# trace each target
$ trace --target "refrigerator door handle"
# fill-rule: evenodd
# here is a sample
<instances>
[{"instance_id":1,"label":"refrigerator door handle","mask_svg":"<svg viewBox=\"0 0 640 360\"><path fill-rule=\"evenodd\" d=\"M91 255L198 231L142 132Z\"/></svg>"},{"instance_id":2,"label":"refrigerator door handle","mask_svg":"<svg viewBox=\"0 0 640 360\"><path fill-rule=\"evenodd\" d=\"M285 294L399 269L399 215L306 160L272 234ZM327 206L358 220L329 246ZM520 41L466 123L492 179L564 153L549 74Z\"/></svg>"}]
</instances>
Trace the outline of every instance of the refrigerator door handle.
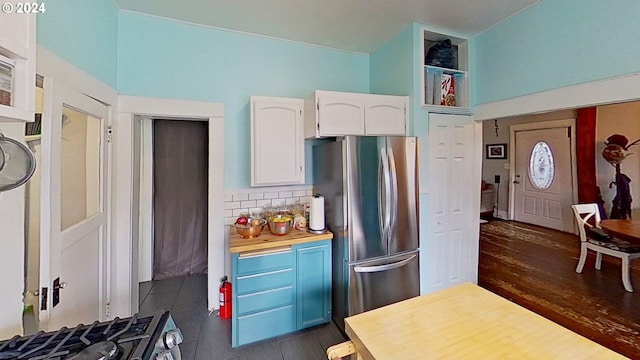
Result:
<instances>
[{"instance_id":1,"label":"refrigerator door handle","mask_svg":"<svg viewBox=\"0 0 640 360\"><path fill-rule=\"evenodd\" d=\"M385 236L384 233L385 227L384 222L383 201L382 197L383 191L384 164L383 160L384 148L380 149L380 154L378 170L378 183L377 192L378 208L379 228L382 240L383 238L383 242Z\"/></svg>"},{"instance_id":2,"label":"refrigerator door handle","mask_svg":"<svg viewBox=\"0 0 640 360\"><path fill-rule=\"evenodd\" d=\"M368 273L385 271L401 267L407 264L413 260L417 255L415 254L407 258L398 262L380 265L370 266L355 266L353 270L357 273Z\"/></svg>"},{"instance_id":3,"label":"refrigerator door handle","mask_svg":"<svg viewBox=\"0 0 640 360\"><path fill-rule=\"evenodd\" d=\"M390 186L389 191L390 206L389 209L390 216L388 232L388 241L390 241L395 231L397 219L398 207L398 192L397 175L395 159L393 153L392 149L390 146L387 150L387 153L389 160Z\"/></svg>"},{"instance_id":4,"label":"refrigerator door handle","mask_svg":"<svg viewBox=\"0 0 640 360\"><path fill-rule=\"evenodd\" d=\"M380 223L381 233L381 242L386 245L390 234L391 213L390 212L390 189L391 183L390 175L387 151L387 147L380 148L379 180L378 185L378 203Z\"/></svg>"}]
</instances>

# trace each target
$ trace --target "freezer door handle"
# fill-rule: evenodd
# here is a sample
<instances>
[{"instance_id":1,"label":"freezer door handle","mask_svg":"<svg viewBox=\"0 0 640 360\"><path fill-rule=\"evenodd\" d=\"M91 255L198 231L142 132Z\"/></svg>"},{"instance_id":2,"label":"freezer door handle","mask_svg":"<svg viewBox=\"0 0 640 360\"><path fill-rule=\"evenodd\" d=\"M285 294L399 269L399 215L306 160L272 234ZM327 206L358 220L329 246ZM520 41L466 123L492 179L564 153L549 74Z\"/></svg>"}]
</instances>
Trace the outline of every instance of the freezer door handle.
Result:
<instances>
[{"instance_id":1,"label":"freezer door handle","mask_svg":"<svg viewBox=\"0 0 640 360\"><path fill-rule=\"evenodd\" d=\"M396 226L398 209L398 184L396 166L395 162L395 158L391 147L388 147L387 154L389 159L388 164L390 176L390 183L389 196L390 208L389 210L390 216L388 232L388 241L391 241L392 237L396 230Z\"/></svg>"},{"instance_id":2,"label":"freezer door handle","mask_svg":"<svg viewBox=\"0 0 640 360\"><path fill-rule=\"evenodd\" d=\"M391 205L390 200L390 189L391 183L387 150L384 146L380 150L380 159L378 177L378 198L379 220L381 235L381 241L385 246L386 248L390 231L391 216L390 209Z\"/></svg>"},{"instance_id":3,"label":"freezer door handle","mask_svg":"<svg viewBox=\"0 0 640 360\"><path fill-rule=\"evenodd\" d=\"M372 266L355 266L353 270L357 273L368 273L385 271L401 267L407 264L413 260L417 255L415 254L403 260L394 263Z\"/></svg>"}]
</instances>

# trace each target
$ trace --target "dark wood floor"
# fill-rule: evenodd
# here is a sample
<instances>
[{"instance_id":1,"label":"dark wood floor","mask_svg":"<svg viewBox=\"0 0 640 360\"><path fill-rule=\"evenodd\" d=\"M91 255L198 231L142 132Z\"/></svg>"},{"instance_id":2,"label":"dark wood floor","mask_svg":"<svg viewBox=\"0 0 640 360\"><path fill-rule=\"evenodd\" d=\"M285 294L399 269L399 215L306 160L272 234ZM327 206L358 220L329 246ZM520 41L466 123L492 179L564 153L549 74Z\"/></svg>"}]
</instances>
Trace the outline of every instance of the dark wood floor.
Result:
<instances>
[{"instance_id":1,"label":"dark wood floor","mask_svg":"<svg viewBox=\"0 0 640 360\"><path fill-rule=\"evenodd\" d=\"M493 220L481 225L479 269L479 285L613 350L633 359L640 359L640 260L632 261L632 281L635 292L630 294L624 290L621 279L620 260L604 255L601 272L594 269L595 256L590 255L581 275L575 272L579 251L579 240L575 235L510 221Z\"/></svg>"},{"instance_id":2,"label":"dark wood floor","mask_svg":"<svg viewBox=\"0 0 640 360\"><path fill-rule=\"evenodd\" d=\"M221 320L216 314L208 315L206 302L207 294L206 274L140 283L140 306L139 315L144 316L151 315L161 309L170 310L176 324L183 333L184 341L180 346L183 360L322 360L326 359L326 349L330 346L345 341L344 336L333 322L283 336L236 348L231 348L231 320Z\"/></svg>"}]
</instances>

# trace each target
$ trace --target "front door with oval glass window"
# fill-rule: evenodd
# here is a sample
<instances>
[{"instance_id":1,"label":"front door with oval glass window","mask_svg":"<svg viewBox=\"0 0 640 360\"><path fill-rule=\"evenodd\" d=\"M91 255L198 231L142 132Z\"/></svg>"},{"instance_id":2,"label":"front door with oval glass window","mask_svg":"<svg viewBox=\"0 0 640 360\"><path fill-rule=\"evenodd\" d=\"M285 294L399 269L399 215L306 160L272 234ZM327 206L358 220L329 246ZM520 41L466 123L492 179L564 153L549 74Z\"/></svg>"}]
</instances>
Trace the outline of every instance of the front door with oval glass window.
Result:
<instances>
[{"instance_id":1,"label":"front door with oval glass window","mask_svg":"<svg viewBox=\"0 0 640 360\"><path fill-rule=\"evenodd\" d=\"M513 181L514 192L514 220L569 232L573 232L573 217L570 206L573 200L571 153L571 141L567 127L520 131L515 132L515 177Z\"/></svg>"}]
</instances>

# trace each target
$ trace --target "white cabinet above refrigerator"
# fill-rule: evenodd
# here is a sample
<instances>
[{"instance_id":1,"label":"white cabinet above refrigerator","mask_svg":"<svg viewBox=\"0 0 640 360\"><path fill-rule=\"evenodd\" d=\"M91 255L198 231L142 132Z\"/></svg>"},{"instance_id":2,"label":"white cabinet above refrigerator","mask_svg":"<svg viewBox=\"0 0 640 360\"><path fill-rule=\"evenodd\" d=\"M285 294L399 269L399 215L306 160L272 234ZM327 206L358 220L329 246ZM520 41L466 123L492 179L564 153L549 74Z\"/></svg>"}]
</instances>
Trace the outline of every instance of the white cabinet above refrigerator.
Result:
<instances>
[{"instance_id":1,"label":"white cabinet above refrigerator","mask_svg":"<svg viewBox=\"0 0 640 360\"><path fill-rule=\"evenodd\" d=\"M377 136L382 135L396 135L401 136L405 135L407 122L409 98L405 96L400 96L324 91L316 90L305 102L305 138L315 138L351 135Z\"/></svg>"}]
</instances>

